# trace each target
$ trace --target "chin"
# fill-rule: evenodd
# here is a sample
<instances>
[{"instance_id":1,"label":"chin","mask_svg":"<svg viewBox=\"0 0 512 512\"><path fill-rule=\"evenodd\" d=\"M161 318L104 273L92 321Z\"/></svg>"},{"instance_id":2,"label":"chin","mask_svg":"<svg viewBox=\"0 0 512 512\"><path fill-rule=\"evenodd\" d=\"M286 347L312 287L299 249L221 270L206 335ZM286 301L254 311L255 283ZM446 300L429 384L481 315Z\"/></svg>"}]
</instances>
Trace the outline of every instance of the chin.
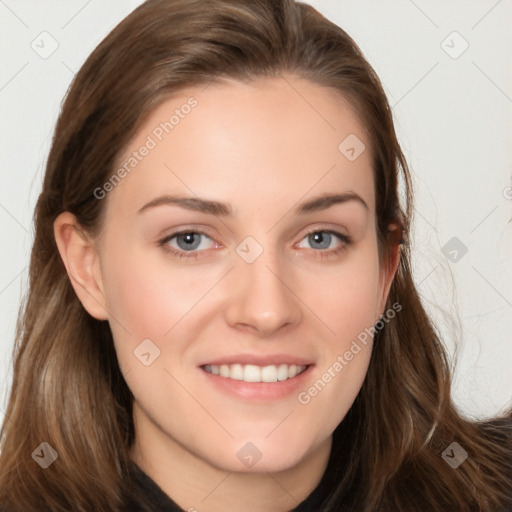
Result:
<instances>
[{"instance_id":1,"label":"chin","mask_svg":"<svg viewBox=\"0 0 512 512\"><path fill-rule=\"evenodd\" d=\"M290 443L274 442L272 440L262 437L251 440L238 440L230 442L228 446L219 447L219 453L209 453L208 458L212 465L226 471L241 473L276 473L290 469L298 465L314 449L303 441Z\"/></svg>"}]
</instances>

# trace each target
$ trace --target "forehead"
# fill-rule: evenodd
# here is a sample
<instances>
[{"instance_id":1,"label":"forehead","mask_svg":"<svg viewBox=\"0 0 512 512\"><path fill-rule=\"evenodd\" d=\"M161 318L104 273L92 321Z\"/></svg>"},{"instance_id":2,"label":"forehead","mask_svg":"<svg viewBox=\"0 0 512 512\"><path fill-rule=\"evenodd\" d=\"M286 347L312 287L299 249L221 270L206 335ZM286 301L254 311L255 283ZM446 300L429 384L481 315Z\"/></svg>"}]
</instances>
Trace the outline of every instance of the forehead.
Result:
<instances>
[{"instance_id":1,"label":"forehead","mask_svg":"<svg viewBox=\"0 0 512 512\"><path fill-rule=\"evenodd\" d=\"M116 169L125 168L123 180L110 195L109 200L131 204L134 210L157 193L185 192L203 197L240 202L260 196L262 204L289 202L314 193L348 190L363 194L368 205L373 209L373 175L368 138L354 110L346 99L336 91L290 75L274 78L264 78L245 83L231 80L183 90L157 107L147 118L141 128L117 161Z\"/></svg>"}]
</instances>

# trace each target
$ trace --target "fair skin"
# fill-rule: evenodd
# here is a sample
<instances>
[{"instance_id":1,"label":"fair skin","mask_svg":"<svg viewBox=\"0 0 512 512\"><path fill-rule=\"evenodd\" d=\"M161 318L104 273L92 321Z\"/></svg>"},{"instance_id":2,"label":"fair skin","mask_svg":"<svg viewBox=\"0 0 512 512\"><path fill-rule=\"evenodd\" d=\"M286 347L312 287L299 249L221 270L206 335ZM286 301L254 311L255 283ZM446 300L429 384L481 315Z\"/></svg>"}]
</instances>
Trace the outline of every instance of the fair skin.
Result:
<instances>
[{"instance_id":1,"label":"fair skin","mask_svg":"<svg viewBox=\"0 0 512 512\"><path fill-rule=\"evenodd\" d=\"M378 265L373 173L367 135L349 104L333 91L293 76L243 83L231 81L185 90L154 110L118 161L140 148L154 129L193 95L197 104L107 196L105 223L94 241L82 232L70 212L61 213L53 225L59 250L79 299L93 317L109 321L121 370L134 396L135 443L130 456L183 509L222 511L236 503L238 509L255 512L292 510L314 490L326 468L333 432L352 404L365 378L372 349L371 339L338 373L332 370L334 362L348 350L358 334L374 324L383 312L399 256L395 250L390 266ZM232 213L197 211L172 202L141 208L164 194L225 203ZM245 382L236 378L237 362L249 373L267 366L266 375L282 372L278 382ZM355 134L367 147L355 161L350 161L337 148L349 134ZM333 194L345 195L329 205L303 212L296 211L307 201ZM152 341L143 351L147 360L157 347L161 354L146 367L133 353L145 338ZM330 381L305 404L297 398L321 379ZM210 373L221 364L228 365L228 377ZM202 235L172 236L180 231ZM322 376L331 368L331 379ZM257 256L250 264L246 257Z\"/></svg>"}]
</instances>

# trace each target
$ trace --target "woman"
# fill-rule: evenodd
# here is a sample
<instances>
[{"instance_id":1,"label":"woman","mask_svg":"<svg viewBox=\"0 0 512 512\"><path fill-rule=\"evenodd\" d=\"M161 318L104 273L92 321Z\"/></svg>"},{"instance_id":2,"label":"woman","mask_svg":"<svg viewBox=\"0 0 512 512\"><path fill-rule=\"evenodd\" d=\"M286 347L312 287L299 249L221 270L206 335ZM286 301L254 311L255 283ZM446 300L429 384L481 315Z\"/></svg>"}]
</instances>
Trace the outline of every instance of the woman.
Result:
<instances>
[{"instance_id":1,"label":"woman","mask_svg":"<svg viewBox=\"0 0 512 512\"><path fill-rule=\"evenodd\" d=\"M317 511L506 511L512 505L510 417L474 424L459 416L450 398L450 376L444 350L420 301L411 277L408 238L412 200L409 173L394 131L391 113L379 80L350 37L310 7L293 1L151 0L140 6L111 32L84 64L68 93L59 118L36 211L29 294L19 322L13 384L2 433L0 464L0 505L4 511L178 510ZM399 202L399 179L404 183L404 204Z\"/></svg>"}]
</instances>

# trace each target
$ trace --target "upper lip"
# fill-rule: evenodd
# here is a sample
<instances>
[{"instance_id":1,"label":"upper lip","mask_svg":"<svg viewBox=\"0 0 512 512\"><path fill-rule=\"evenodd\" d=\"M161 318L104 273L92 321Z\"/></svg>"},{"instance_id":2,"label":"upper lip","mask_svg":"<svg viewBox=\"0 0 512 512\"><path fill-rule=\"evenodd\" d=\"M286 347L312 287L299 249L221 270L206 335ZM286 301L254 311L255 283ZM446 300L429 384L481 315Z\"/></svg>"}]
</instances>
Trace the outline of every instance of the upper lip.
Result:
<instances>
[{"instance_id":1,"label":"upper lip","mask_svg":"<svg viewBox=\"0 0 512 512\"><path fill-rule=\"evenodd\" d=\"M198 366L211 365L230 365L235 364L265 366L285 364L301 366L308 366L314 363L310 360L305 358L284 354L263 355L265 354L232 354L228 356L220 356L213 359L209 359Z\"/></svg>"}]
</instances>

